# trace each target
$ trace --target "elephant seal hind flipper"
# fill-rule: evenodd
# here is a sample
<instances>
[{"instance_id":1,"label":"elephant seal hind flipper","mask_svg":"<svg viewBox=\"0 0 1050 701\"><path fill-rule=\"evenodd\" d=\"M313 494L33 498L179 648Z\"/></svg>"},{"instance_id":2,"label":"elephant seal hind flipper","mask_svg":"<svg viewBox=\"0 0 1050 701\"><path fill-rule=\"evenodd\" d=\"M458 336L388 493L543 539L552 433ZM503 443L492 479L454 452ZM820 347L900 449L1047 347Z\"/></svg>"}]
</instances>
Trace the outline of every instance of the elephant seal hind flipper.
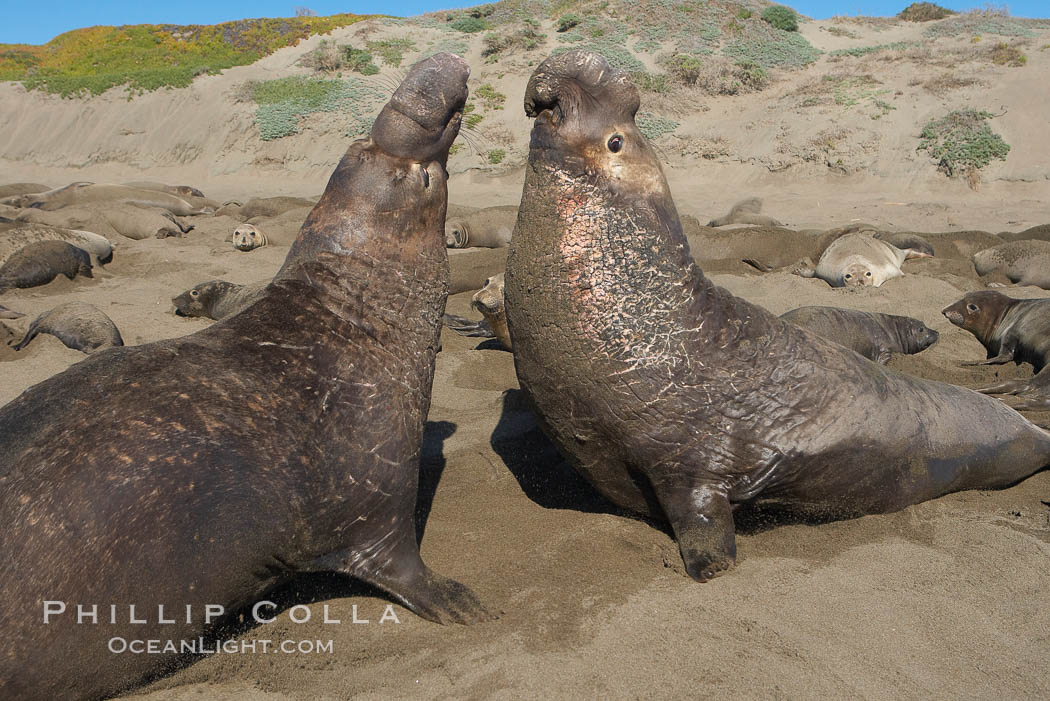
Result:
<instances>
[{"instance_id":1,"label":"elephant seal hind flipper","mask_svg":"<svg viewBox=\"0 0 1050 701\"><path fill-rule=\"evenodd\" d=\"M1007 487L1050 465L1050 435L998 401L966 389L897 373L786 321L712 283L692 258L659 160L634 121L641 99L629 76L592 52L571 51L547 58L531 75L525 93L525 113L534 119L518 222L508 253L505 284L507 316L518 380L554 444L600 493L622 508L669 522L689 576L704 582L731 568L737 559L733 507L748 502L771 502L837 517L890 512L955 491Z\"/></svg>"},{"instance_id":2,"label":"elephant seal hind flipper","mask_svg":"<svg viewBox=\"0 0 1050 701\"><path fill-rule=\"evenodd\" d=\"M11 310L4 306L0 304L0 319L15 319L24 317L25 315L22 313Z\"/></svg>"},{"instance_id":3,"label":"elephant seal hind flipper","mask_svg":"<svg viewBox=\"0 0 1050 701\"><path fill-rule=\"evenodd\" d=\"M42 333L53 335L69 348L89 353L111 347L123 346L124 342L116 326L108 316L93 305L80 302L70 302L58 306L38 316L31 324L23 339L12 348L16 351L22 350L38 335Z\"/></svg>"},{"instance_id":4,"label":"elephant seal hind flipper","mask_svg":"<svg viewBox=\"0 0 1050 701\"><path fill-rule=\"evenodd\" d=\"M483 318L480 320L472 320L461 316L445 313L443 316L443 322L446 327L460 335L469 337L495 338L495 333L487 320Z\"/></svg>"}]
</instances>

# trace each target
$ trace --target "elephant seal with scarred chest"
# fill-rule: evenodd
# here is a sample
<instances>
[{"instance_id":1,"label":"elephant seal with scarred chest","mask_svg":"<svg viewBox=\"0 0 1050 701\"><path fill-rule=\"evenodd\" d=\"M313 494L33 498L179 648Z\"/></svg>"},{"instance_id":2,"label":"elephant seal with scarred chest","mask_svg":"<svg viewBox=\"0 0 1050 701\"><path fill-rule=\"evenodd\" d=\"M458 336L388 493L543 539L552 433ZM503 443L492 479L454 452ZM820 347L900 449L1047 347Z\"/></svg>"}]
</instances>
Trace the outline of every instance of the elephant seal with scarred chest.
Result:
<instances>
[{"instance_id":1,"label":"elephant seal with scarred chest","mask_svg":"<svg viewBox=\"0 0 1050 701\"><path fill-rule=\"evenodd\" d=\"M210 630L203 617L206 604L236 609L299 572L330 571L361 578L430 621L467 623L490 617L469 588L427 569L420 556L415 520L420 455L449 276L444 234L448 149L458 132L466 96L467 64L456 55L438 54L416 64L378 116L368 138L350 145L272 283L258 301L240 314L183 338L101 351L31 389L0 410L0 559L6 571L26 574L5 580L0 628L0 698L95 698L120 693L165 670L178 659L172 654L115 655L106 648L111 637L193 641ZM111 604L150 613L146 624L129 625L129 616L77 626L74 605ZM42 600L68 602L71 613L42 624ZM160 624L159 605L179 611L172 624Z\"/></svg>"},{"instance_id":2,"label":"elephant seal with scarred chest","mask_svg":"<svg viewBox=\"0 0 1050 701\"><path fill-rule=\"evenodd\" d=\"M733 508L747 502L778 502L834 518L893 511L958 490L1008 486L1050 465L1050 435L997 401L970 390L898 374L787 322L711 283L692 259L659 160L633 120L640 100L630 78L595 54L575 50L546 59L528 80L525 113L535 118L518 221L509 251L505 283L507 316L518 379L555 445L604 496L625 509L670 522L689 575L703 582L730 568L736 560Z\"/></svg>"}]
</instances>

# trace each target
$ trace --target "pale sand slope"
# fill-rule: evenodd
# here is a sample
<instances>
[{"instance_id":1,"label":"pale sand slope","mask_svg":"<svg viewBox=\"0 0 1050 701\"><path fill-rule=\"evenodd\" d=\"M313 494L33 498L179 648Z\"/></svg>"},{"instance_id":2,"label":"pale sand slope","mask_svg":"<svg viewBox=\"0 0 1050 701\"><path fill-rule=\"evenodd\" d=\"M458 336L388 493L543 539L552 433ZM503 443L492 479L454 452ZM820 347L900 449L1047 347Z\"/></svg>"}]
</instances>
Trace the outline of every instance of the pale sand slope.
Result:
<instances>
[{"instance_id":1,"label":"pale sand slope","mask_svg":"<svg viewBox=\"0 0 1050 701\"><path fill-rule=\"evenodd\" d=\"M429 624L396 606L401 624L377 624L386 601L336 579L298 582L284 602L321 600L343 624L322 625L321 603L312 604L313 622L293 626L287 617L242 633L240 639L334 640L334 655L219 655L198 662L135 697L156 699L239 698L431 698L629 696L682 697L709 690L727 698L780 697L1045 697L1050 690L1046 613L1050 598L1050 512L1039 500L1050 499L1050 473L1042 473L1007 491L956 494L893 514L819 525L791 524L754 516L740 524L738 567L702 586L684 576L675 543L662 528L617 514L562 463L519 403L511 356L445 331L437 368L424 465L423 508L430 507L422 550L429 565L468 584L504 616L496 622L469 628ZM122 241L113 262L96 278L5 293L3 303L30 316L3 324L21 334L34 314L71 299L93 302L113 317L130 345L189 333L210 323L173 317L169 297L212 276L247 283L274 274L288 249L282 245L241 254L222 241L229 223L198 218L198 228L183 239ZM948 324L938 311L980 283L971 277L932 276L931 261L908 261L908 275L879 288L851 292L781 273L762 276L714 275L716 282L778 313L802 304L828 304L915 315L942 333L941 342L921 355L892 361L898 369L975 386L999 376L1021 376L1031 368L959 368L960 360L983 358L983 350L970 335ZM0 403L83 357L47 335L18 355L0 345ZM466 292L450 299L449 312L473 316ZM1011 295L1048 297L1048 292L1023 287ZM370 625L349 624L353 604Z\"/></svg>"}]
</instances>

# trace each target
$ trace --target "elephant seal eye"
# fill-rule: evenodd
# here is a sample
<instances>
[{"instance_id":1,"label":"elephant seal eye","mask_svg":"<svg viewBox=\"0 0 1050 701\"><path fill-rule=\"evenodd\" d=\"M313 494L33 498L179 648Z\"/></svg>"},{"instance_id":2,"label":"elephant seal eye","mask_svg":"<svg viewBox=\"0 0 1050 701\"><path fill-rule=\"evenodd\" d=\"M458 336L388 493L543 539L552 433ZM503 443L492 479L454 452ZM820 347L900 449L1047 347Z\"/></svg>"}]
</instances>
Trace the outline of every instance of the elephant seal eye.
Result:
<instances>
[{"instance_id":1,"label":"elephant seal eye","mask_svg":"<svg viewBox=\"0 0 1050 701\"><path fill-rule=\"evenodd\" d=\"M609 150L614 153L618 153L622 149L623 141L623 137L617 134L611 137L607 143Z\"/></svg>"},{"instance_id":2,"label":"elephant seal eye","mask_svg":"<svg viewBox=\"0 0 1050 701\"><path fill-rule=\"evenodd\" d=\"M967 309L972 312L976 312L977 310L977 306L971 303L972 304L968 304Z\"/></svg>"},{"instance_id":3,"label":"elephant seal eye","mask_svg":"<svg viewBox=\"0 0 1050 701\"><path fill-rule=\"evenodd\" d=\"M428 172L426 168L422 168L421 170L423 182L425 187L429 189L430 181L430 177Z\"/></svg>"}]
</instances>

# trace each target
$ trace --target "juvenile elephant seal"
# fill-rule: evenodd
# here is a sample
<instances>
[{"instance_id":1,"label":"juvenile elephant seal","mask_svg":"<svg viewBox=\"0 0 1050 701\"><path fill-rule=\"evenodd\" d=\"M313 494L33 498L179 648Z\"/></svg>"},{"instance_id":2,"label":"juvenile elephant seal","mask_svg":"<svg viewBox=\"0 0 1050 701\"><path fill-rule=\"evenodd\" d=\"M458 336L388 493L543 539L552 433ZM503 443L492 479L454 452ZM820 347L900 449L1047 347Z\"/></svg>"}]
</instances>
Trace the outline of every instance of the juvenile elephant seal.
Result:
<instances>
[{"instance_id":1,"label":"juvenile elephant seal","mask_svg":"<svg viewBox=\"0 0 1050 701\"><path fill-rule=\"evenodd\" d=\"M32 388L0 411L0 559L6 571L25 574L4 579L4 602L0 614L0 698L96 698L121 693L171 665L175 654L111 654L106 643L112 638L193 641L208 632L205 605L233 608L258 601L266 590L300 572L331 571L357 577L387 592L421 617L440 622L471 622L489 616L468 588L427 568L420 557L415 521L420 455L448 277L444 232L447 151L458 131L466 95L467 64L455 55L437 54L415 65L377 118L369 138L351 145L269 289L249 310L190 336L100 352ZM98 625L78 625L75 606L102 608ZM68 612L42 624L44 600L67 602ZM110 601L121 610L113 624L108 617ZM148 623L130 625L141 614Z\"/></svg>"},{"instance_id":2,"label":"juvenile elephant seal","mask_svg":"<svg viewBox=\"0 0 1050 701\"><path fill-rule=\"evenodd\" d=\"M65 241L92 254L99 265L104 265L112 261L114 246L103 236L87 231L68 229L46 225L19 223L0 223L0 266L4 263L15 253L31 243L50 240Z\"/></svg>"},{"instance_id":3,"label":"juvenile elephant seal","mask_svg":"<svg viewBox=\"0 0 1050 701\"><path fill-rule=\"evenodd\" d=\"M510 351L513 349L507 328L504 297L505 273L500 273L486 280L485 286L472 296L472 306L483 315L482 321L475 321L447 314L445 316L445 324L460 335L476 337L496 338L504 350Z\"/></svg>"},{"instance_id":4,"label":"juvenile elephant seal","mask_svg":"<svg viewBox=\"0 0 1050 701\"><path fill-rule=\"evenodd\" d=\"M1050 436L1001 403L967 389L898 374L784 320L712 284L690 257L672 198L656 156L634 121L640 98L629 77L595 54L575 50L546 59L531 76L525 94L526 113L535 118L518 223L510 246L506 275L506 310L517 375L555 444L601 493L621 507L670 521L689 575L704 582L732 566L735 560L733 506L754 500L780 502L833 517L889 512L954 491L1008 486L1050 465Z\"/></svg>"},{"instance_id":5,"label":"juvenile elephant seal","mask_svg":"<svg viewBox=\"0 0 1050 701\"><path fill-rule=\"evenodd\" d=\"M989 394L1019 395L1022 401L1013 408L1037 410L1050 410L1050 299L1014 299L995 291L979 291L966 294L962 299L942 310L943 315L953 324L972 333L987 348L988 360L964 363L964 365L989 365L1027 362L1032 364L1036 374L1030 379L1010 380L977 390Z\"/></svg>"},{"instance_id":6,"label":"juvenile elephant seal","mask_svg":"<svg viewBox=\"0 0 1050 701\"><path fill-rule=\"evenodd\" d=\"M826 249L814 267L803 267L795 272L804 277L818 277L834 287L880 286L888 280L904 275L899 267L907 258L930 257L925 253L908 249L900 249L867 233L850 233L837 238Z\"/></svg>"},{"instance_id":7,"label":"juvenile elephant seal","mask_svg":"<svg viewBox=\"0 0 1050 701\"><path fill-rule=\"evenodd\" d=\"M13 347L16 352L26 347L38 335L42 333L53 335L69 348L89 353L106 348L125 345L116 326L108 316L93 305L81 302L70 302L58 306L42 314L33 321L23 339Z\"/></svg>"},{"instance_id":8,"label":"juvenile elephant seal","mask_svg":"<svg viewBox=\"0 0 1050 701\"><path fill-rule=\"evenodd\" d=\"M450 248L499 248L506 247L509 243L517 217L517 205L482 208L446 222L446 245Z\"/></svg>"},{"instance_id":9,"label":"juvenile elephant seal","mask_svg":"<svg viewBox=\"0 0 1050 701\"><path fill-rule=\"evenodd\" d=\"M314 207L314 200L298 197L278 196L266 198L252 198L238 208L229 210L231 215L246 220L258 217L275 217L291 210L306 207ZM224 212L222 209L216 214Z\"/></svg>"},{"instance_id":10,"label":"juvenile elephant seal","mask_svg":"<svg viewBox=\"0 0 1050 701\"><path fill-rule=\"evenodd\" d=\"M863 356L884 365L889 361L892 353L912 354L919 353L935 343L939 337L938 332L929 328L920 320L905 316L866 312L857 310L822 306L807 306L795 309L781 315L780 318L806 329L824 338L851 349Z\"/></svg>"},{"instance_id":11,"label":"juvenile elephant seal","mask_svg":"<svg viewBox=\"0 0 1050 701\"><path fill-rule=\"evenodd\" d=\"M201 317L219 320L235 314L251 305L259 298L270 281L266 281L245 285L219 280L212 280L197 285L172 299L177 316L192 317Z\"/></svg>"},{"instance_id":12,"label":"juvenile elephant seal","mask_svg":"<svg viewBox=\"0 0 1050 701\"><path fill-rule=\"evenodd\" d=\"M722 217L713 219L708 223L708 227L719 227L734 224L748 224L758 226L783 226L780 222L772 217L761 215L762 200L756 197L751 197L735 203L728 213Z\"/></svg>"},{"instance_id":13,"label":"juvenile elephant seal","mask_svg":"<svg viewBox=\"0 0 1050 701\"><path fill-rule=\"evenodd\" d=\"M244 251L250 251L260 247L266 246L268 242L265 234L256 227L250 224L242 224L235 229L232 236L233 247L237 250Z\"/></svg>"},{"instance_id":14,"label":"juvenile elephant seal","mask_svg":"<svg viewBox=\"0 0 1050 701\"><path fill-rule=\"evenodd\" d=\"M28 288L48 284L61 274L72 280L78 275L89 278L93 277L89 253L64 241L51 240L29 244L10 256L0 268L0 291L16 288Z\"/></svg>"},{"instance_id":15,"label":"juvenile elephant seal","mask_svg":"<svg viewBox=\"0 0 1050 701\"><path fill-rule=\"evenodd\" d=\"M1010 242L979 251L972 256L977 273L982 276L998 272L1003 274L1015 285L1032 285L1050 290L1050 242L1037 240L1023 240Z\"/></svg>"}]
</instances>

